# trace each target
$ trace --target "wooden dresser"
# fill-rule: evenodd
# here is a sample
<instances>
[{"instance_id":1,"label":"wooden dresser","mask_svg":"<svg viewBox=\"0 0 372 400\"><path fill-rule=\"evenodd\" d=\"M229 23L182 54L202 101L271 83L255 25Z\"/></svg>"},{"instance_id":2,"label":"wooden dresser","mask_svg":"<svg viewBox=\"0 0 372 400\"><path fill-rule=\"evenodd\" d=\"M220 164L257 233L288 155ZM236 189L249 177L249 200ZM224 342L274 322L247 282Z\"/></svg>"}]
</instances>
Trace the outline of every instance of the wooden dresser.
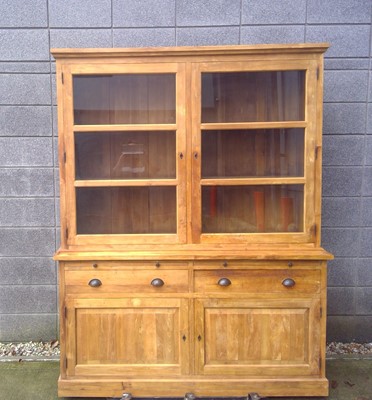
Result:
<instances>
[{"instance_id":1,"label":"wooden dresser","mask_svg":"<svg viewBox=\"0 0 372 400\"><path fill-rule=\"evenodd\" d=\"M320 247L323 56L328 44L120 49L53 49L57 70L61 221L61 247L54 257L59 263L61 370L58 389L59 396L104 397L214 397L245 396L255 392L263 396L327 396L328 384L325 374L326 262L333 257Z\"/></svg>"}]
</instances>

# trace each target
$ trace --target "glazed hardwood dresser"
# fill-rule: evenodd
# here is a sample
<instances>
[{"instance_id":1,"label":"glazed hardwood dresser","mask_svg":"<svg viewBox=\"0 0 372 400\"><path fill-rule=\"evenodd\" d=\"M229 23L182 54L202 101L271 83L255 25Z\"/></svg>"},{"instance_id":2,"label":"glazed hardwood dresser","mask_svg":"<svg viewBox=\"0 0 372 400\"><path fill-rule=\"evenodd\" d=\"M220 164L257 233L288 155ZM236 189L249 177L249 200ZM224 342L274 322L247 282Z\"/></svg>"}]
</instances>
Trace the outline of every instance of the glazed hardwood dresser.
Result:
<instances>
[{"instance_id":1,"label":"glazed hardwood dresser","mask_svg":"<svg viewBox=\"0 0 372 400\"><path fill-rule=\"evenodd\" d=\"M122 49L55 49L58 109L61 229L61 247L53 258L59 261L61 368L58 390L59 396L134 397L212 397L245 396L256 392L260 396L327 396L328 384L325 374L326 285L326 262L333 257L320 246L321 199L323 54L328 44L310 44Z\"/></svg>"}]
</instances>

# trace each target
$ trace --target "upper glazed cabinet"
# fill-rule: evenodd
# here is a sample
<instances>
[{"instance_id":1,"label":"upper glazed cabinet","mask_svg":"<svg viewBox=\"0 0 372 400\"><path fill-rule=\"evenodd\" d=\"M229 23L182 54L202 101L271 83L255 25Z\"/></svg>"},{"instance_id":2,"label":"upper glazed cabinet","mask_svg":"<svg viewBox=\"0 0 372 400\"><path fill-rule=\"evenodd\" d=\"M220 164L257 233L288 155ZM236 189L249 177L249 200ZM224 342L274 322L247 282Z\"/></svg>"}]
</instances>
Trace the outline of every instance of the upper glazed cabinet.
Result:
<instances>
[{"instance_id":1,"label":"upper glazed cabinet","mask_svg":"<svg viewBox=\"0 0 372 400\"><path fill-rule=\"evenodd\" d=\"M124 244L312 243L320 245L316 227L320 224L320 177L321 115L321 88L317 82L322 69L314 51L323 52L325 47L305 47L282 55L279 47L266 56L264 45L260 51L249 50L237 47L224 55L222 48L211 62L202 59L209 51L189 53L186 49L173 52L159 51L142 58L133 50L127 60L127 54L92 53L83 58L73 57L59 64L57 72L63 82L58 87L60 107L60 148L62 191L61 195L62 221L62 247L97 246L114 248ZM314 57L305 56L309 48Z\"/></svg>"}]
</instances>

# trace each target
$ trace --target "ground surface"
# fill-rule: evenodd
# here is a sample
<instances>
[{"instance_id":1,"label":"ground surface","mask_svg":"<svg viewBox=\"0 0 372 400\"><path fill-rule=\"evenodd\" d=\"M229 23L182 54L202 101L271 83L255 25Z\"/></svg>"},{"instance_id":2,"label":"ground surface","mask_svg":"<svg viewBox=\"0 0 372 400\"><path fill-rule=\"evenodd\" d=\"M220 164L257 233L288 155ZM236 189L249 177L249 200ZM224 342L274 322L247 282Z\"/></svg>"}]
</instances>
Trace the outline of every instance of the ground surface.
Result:
<instances>
[{"instance_id":1,"label":"ground surface","mask_svg":"<svg viewBox=\"0 0 372 400\"><path fill-rule=\"evenodd\" d=\"M45 361L43 362L0 362L0 400L57 400L57 380L59 373L59 362ZM329 400L372 400L372 358L365 358L363 359L333 359L327 361L327 376L330 381L330 393ZM304 400L308 398L301 397L296 400ZM289 398L280 398L280 400L289 400ZM309 398L316 400L325 398ZM65 398L65 400L72 400L72 398Z\"/></svg>"}]
</instances>

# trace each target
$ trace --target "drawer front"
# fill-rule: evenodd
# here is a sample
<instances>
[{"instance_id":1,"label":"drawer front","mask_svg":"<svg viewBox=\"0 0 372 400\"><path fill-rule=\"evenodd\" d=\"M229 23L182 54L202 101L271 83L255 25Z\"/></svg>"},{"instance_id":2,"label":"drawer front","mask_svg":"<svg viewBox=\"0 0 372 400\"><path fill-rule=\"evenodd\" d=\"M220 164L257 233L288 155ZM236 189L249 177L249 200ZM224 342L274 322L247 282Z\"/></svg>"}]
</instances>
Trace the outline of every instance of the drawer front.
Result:
<instances>
[{"instance_id":1,"label":"drawer front","mask_svg":"<svg viewBox=\"0 0 372 400\"><path fill-rule=\"evenodd\" d=\"M189 285L188 282L188 270L116 270L81 270L77 269L73 270L67 269L65 272L65 283L66 293L121 293L123 294L127 292L132 293L136 292L141 293L146 292L150 293L179 292L188 292Z\"/></svg>"},{"instance_id":2,"label":"drawer front","mask_svg":"<svg viewBox=\"0 0 372 400\"><path fill-rule=\"evenodd\" d=\"M243 270L196 270L194 277L194 288L196 292L203 293L283 293L288 293L292 292L308 294L319 293L321 276L320 270L272 269L267 270L259 269L247 269Z\"/></svg>"},{"instance_id":3,"label":"drawer front","mask_svg":"<svg viewBox=\"0 0 372 400\"><path fill-rule=\"evenodd\" d=\"M64 262L63 265L66 270L71 270L90 269L95 270L99 269L106 270L111 270L115 269L120 270L130 270L134 269L139 270L148 270L155 269L153 270L164 269L181 269L188 268L188 262L182 261L156 260L150 261L146 260L136 261L127 261L129 260L121 261L105 261L100 260L96 261L86 261Z\"/></svg>"}]
</instances>

